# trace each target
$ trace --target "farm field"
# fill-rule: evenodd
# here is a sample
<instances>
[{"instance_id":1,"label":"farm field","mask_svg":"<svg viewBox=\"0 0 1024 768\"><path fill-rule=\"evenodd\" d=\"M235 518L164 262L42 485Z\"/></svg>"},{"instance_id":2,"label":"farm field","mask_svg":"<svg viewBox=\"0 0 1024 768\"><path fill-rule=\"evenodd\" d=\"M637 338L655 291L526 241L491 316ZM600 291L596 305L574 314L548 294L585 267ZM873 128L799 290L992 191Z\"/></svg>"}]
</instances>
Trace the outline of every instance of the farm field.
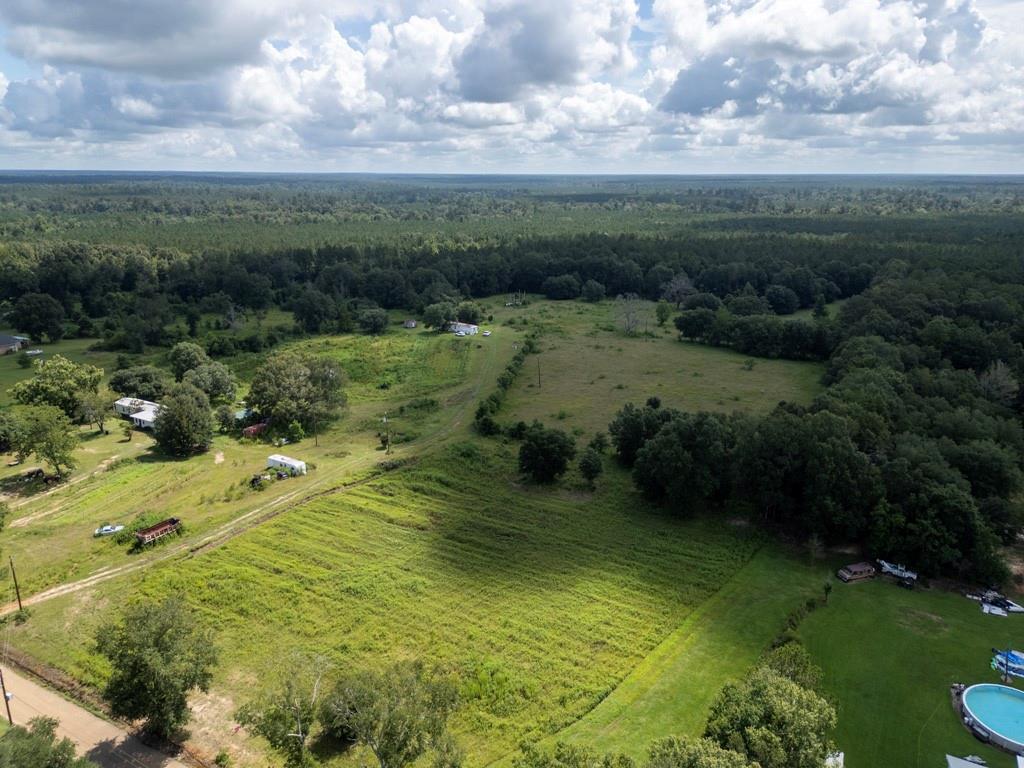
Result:
<instances>
[{"instance_id":1,"label":"farm field","mask_svg":"<svg viewBox=\"0 0 1024 768\"><path fill-rule=\"evenodd\" d=\"M956 593L935 589L908 592L887 581L876 580L850 585L837 584L827 608L813 613L801 624L800 635L816 662L823 668L825 691L839 702L839 720L836 739L846 753L846 765L852 768L870 768L883 764L922 768L943 764L945 754L981 754L993 768L1009 768L1013 763L1011 756L980 743L961 726L950 702L949 687L952 683L999 682L999 677L990 667L993 647L1021 647L1021 617L998 618L982 614L978 604Z\"/></svg>"},{"instance_id":2,"label":"farm field","mask_svg":"<svg viewBox=\"0 0 1024 768\"><path fill-rule=\"evenodd\" d=\"M458 442L414 467L386 474L362 486L311 500L209 552L156 565L146 573L39 606L30 622L12 631L14 646L95 685L104 671L88 649L88 637L98 619L126 590L148 599L171 593L183 594L218 631L224 654L210 708L200 706L194 729L216 741L201 746L247 748L230 736L230 714L258 679L291 649L325 652L339 665L377 664L409 656L424 658L457 674L465 697L455 727L472 765L486 765L515 749L521 740L552 736L592 710L653 650L682 625L702 636L698 643L726 643L714 627L734 632L737 625L701 613L705 604L764 546L757 534L712 520L678 520L641 502L624 471L610 471L597 494L527 490L517 485L512 449L491 441ZM819 585L819 575L797 569L782 578L788 585L765 603L744 585L745 599L765 614L733 665L701 669L707 648L676 659L666 679L691 680L706 693L679 709L696 708L684 727L699 727L708 696L756 655L779 629L787 612ZM672 709L640 734L627 729L608 734L608 743L637 752L660 727L678 728ZM480 475L489 477L491 492L482 498L477 487ZM354 754L339 764L356 765Z\"/></svg>"},{"instance_id":3,"label":"farm field","mask_svg":"<svg viewBox=\"0 0 1024 768\"><path fill-rule=\"evenodd\" d=\"M505 412L528 422L535 419L581 434L605 429L617 410L626 402L642 402L650 396L659 396L665 405L687 410L766 412L783 400L807 404L823 389L820 381L824 368L814 363L760 359L748 362L748 357L731 350L678 341L674 328L658 328L653 317L653 303L644 303L652 335L628 338L616 328L615 302L607 301L596 305L577 302L541 302L516 311L533 327L542 326L541 354L529 356L522 373L510 390ZM539 367L541 386L536 385Z\"/></svg>"},{"instance_id":4,"label":"farm field","mask_svg":"<svg viewBox=\"0 0 1024 768\"><path fill-rule=\"evenodd\" d=\"M351 375L346 389L350 404L343 418L320 436L318 447L310 436L291 449L316 467L309 476L275 484L259 493L246 485L252 474L262 469L271 446L218 436L209 452L183 460L166 459L153 451L151 437L139 431L126 443L113 420L105 437L86 427L81 430L82 443L76 453L80 467L67 482L48 491L18 481L26 466L6 466L14 457L0 456L0 492L6 492L11 511L3 540L4 552L15 558L25 596L110 568L137 567L152 559L166 556L168 547L192 546L240 519L249 524L308 494L317 493L364 477L382 457L378 436L381 416L389 409L398 458L457 427L475 402L475 392L492 381L505 357L511 354L512 333L478 349L447 336L397 333L380 337L349 336L320 339L299 346L315 346L318 353L336 357ZM91 532L102 523L125 524L152 510L185 520L185 537L144 553L130 555L110 539L94 539Z\"/></svg>"}]
</instances>

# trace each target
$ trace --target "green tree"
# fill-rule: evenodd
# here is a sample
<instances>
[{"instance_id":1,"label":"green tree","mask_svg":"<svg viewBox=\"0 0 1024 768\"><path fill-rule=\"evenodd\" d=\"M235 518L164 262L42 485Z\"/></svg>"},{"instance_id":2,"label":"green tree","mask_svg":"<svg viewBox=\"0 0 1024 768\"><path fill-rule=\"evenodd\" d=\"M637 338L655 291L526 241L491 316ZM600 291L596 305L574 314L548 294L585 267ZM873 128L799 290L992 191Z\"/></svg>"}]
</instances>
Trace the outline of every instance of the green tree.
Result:
<instances>
[{"instance_id":1,"label":"green tree","mask_svg":"<svg viewBox=\"0 0 1024 768\"><path fill-rule=\"evenodd\" d=\"M165 372L160 369L150 365L145 365L124 368L113 373L109 382L110 389L124 397L132 397L152 401L159 401L166 393L171 386L171 382Z\"/></svg>"},{"instance_id":2,"label":"green tree","mask_svg":"<svg viewBox=\"0 0 1024 768\"><path fill-rule=\"evenodd\" d=\"M226 404L222 404L215 409L215 420L221 432L226 433L232 432L236 426L235 409L230 405Z\"/></svg>"},{"instance_id":3,"label":"green tree","mask_svg":"<svg viewBox=\"0 0 1024 768\"><path fill-rule=\"evenodd\" d=\"M202 364L186 372L182 381L192 385L206 393L212 403L229 403L234 400L237 387L237 382L234 375L229 368L222 363L214 361L210 361Z\"/></svg>"},{"instance_id":4,"label":"green tree","mask_svg":"<svg viewBox=\"0 0 1024 768\"><path fill-rule=\"evenodd\" d=\"M324 325L337 316L337 308L334 300L329 296L315 289L307 289L296 301L293 306L294 315L296 320L307 333L319 333Z\"/></svg>"},{"instance_id":5,"label":"green tree","mask_svg":"<svg viewBox=\"0 0 1024 768\"><path fill-rule=\"evenodd\" d=\"M358 316L358 322L361 329L365 333L374 335L383 333L386 329L389 321L388 313L383 309L375 308L362 310Z\"/></svg>"},{"instance_id":6,"label":"green tree","mask_svg":"<svg viewBox=\"0 0 1024 768\"><path fill-rule=\"evenodd\" d=\"M655 311L657 324L663 327L671 316L673 309L672 305L666 300L662 299L656 304Z\"/></svg>"},{"instance_id":7,"label":"green tree","mask_svg":"<svg viewBox=\"0 0 1024 768\"><path fill-rule=\"evenodd\" d=\"M270 356L255 372L246 401L250 408L279 428L284 428L293 421L298 421L307 429L318 427L330 419L334 418L345 401L343 387L344 375L335 362L327 358L319 358L295 352L285 352Z\"/></svg>"},{"instance_id":8,"label":"green tree","mask_svg":"<svg viewBox=\"0 0 1024 768\"><path fill-rule=\"evenodd\" d=\"M598 755L587 747L557 742L552 752L544 751L532 744L524 744L521 748L521 753L513 759L513 768L636 768L634 761L625 755Z\"/></svg>"},{"instance_id":9,"label":"green tree","mask_svg":"<svg viewBox=\"0 0 1024 768\"><path fill-rule=\"evenodd\" d=\"M573 439L566 433L560 430L545 428L539 421L535 421L525 432L519 453L519 470L528 475L536 482L544 483L552 481L566 472L569 462L575 457L576 451Z\"/></svg>"},{"instance_id":10,"label":"green tree","mask_svg":"<svg viewBox=\"0 0 1024 768\"><path fill-rule=\"evenodd\" d=\"M87 393L83 395L79 404L78 417L82 422L95 425L98 432L105 433L105 423L113 414L112 406L115 399L113 393L105 390Z\"/></svg>"},{"instance_id":11,"label":"green tree","mask_svg":"<svg viewBox=\"0 0 1024 768\"><path fill-rule=\"evenodd\" d=\"M209 361L209 357L203 348L193 342L180 342L174 345L168 354L168 359L175 378L179 382L183 380L184 375L189 371L195 369Z\"/></svg>"},{"instance_id":12,"label":"green tree","mask_svg":"<svg viewBox=\"0 0 1024 768\"><path fill-rule=\"evenodd\" d=\"M767 302L775 313L779 315L787 315L792 314L798 310L800 306L799 296L791 288L780 285L771 285L766 288L764 297Z\"/></svg>"},{"instance_id":13,"label":"green tree","mask_svg":"<svg viewBox=\"0 0 1024 768\"><path fill-rule=\"evenodd\" d=\"M127 608L120 619L100 626L96 636L97 648L110 664L111 674L102 693L114 716L134 720L143 719L145 730L162 738L169 738L190 719L188 696L194 690L207 691L219 655L211 632L201 626L197 616L178 597L170 597L160 602L142 601Z\"/></svg>"},{"instance_id":14,"label":"green tree","mask_svg":"<svg viewBox=\"0 0 1024 768\"><path fill-rule=\"evenodd\" d=\"M789 679L804 688L815 691L820 689L822 671L812 660L805 647L800 642L788 642L767 652L761 661L759 665L771 669ZM829 588L826 592L830 591L831 583L826 582L825 586Z\"/></svg>"},{"instance_id":15,"label":"green tree","mask_svg":"<svg viewBox=\"0 0 1024 768\"><path fill-rule=\"evenodd\" d=\"M12 445L20 460L24 461L29 455L34 454L52 467L57 477L62 477L75 468L76 464L73 454L78 444L78 438L68 417L59 409L52 406L41 405L25 407L19 410L15 417Z\"/></svg>"},{"instance_id":16,"label":"green tree","mask_svg":"<svg viewBox=\"0 0 1024 768\"><path fill-rule=\"evenodd\" d=\"M682 413L667 422L638 451L633 471L634 482L650 499L670 499L677 508L688 510L707 501L720 499L729 489L729 460L735 444L735 434L730 420L722 415L703 412L698 414Z\"/></svg>"},{"instance_id":17,"label":"green tree","mask_svg":"<svg viewBox=\"0 0 1024 768\"><path fill-rule=\"evenodd\" d=\"M287 768L303 768L315 764L308 751L308 740L317 720L329 665L323 657L294 653L287 656L262 678L267 681L263 691L240 709L236 715L236 720L267 740L271 747L283 755Z\"/></svg>"},{"instance_id":18,"label":"green tree","mask_svg":"<svg viewBox=\"0 0 1024 768\"><path fill-rule=\"evenodd\" d=\"M829 735L836 725L836 713L832 706L815 692L806 689L772 669L761 667L740 682L727 684L712 705L704 735L723 747L744 755L764 768L823 768L826 757L834 750Z\"/></svg>"},{"instance_id":19,"label":"green tree","mask_svg":"<svg viewBox=\"0 0 1024 768\"><path fill-rule=\"evenodd\" d=\"M175 456L187 456L199 451L206 451L212 442L213 432L213 423L209 400L205 393L188 383L182 383L174 388L163 401L156 417L153 429L154 438L159 446L165 453Z\"/></svg>"},{"instance_id":20,"label":"green tree","mask_svg":"<svg viewBox=\"0 0 1024 768\"><path fill-rule=\"evenodd\" d=\"M606 287L601 283L593 279L589 279L583 283L580 293L580 296L584 301L592 303L597 303L603 300L606 294Z\"/></svg>"},{"instance_id":21,"label":"green tree","mask_svg":"<svg viewBox=\"0 0 1024 768\"><path fill-rule=\"evenodd\" d=\"M60 355L55 355L50 360L36 362L34 375L30 378L17 383L10 391L15 402L26 405L47 405L57 407L68 416L73 418L77 415L83 396L97 392L103 376L102 369L89 365L75 363Z\"/></svg>"},{"instance_id":22,"label":"green tree","mask_svg":"<svg viewBox=\"0 0 1024 768\"><path fill-rule=\"evenodd\" d=\"M59 724L56 719L45 717L38 717L31 720L28 727L15 726L8 730L0 740L0 768L98 768L96 764L84 757L77 757L74 743L68 738L57 739L56 730Z\"/></svg>"},{"instance_id":23,"label":"green tree","mask_svg":"<svg viewBox=\"0 0 1024 768\"><path fill-rule=\"evenodd\" d=\"M51 342L56 342L63 338L65 313L61 304L48 294L36 293L26 293L15 302L13 311L11 315L17 328L22 331L29 334L33 339L41 340L45 337Z\"/></svg>"},{"instance_id":24,"label":"green tree","mask_svg":"<svg viewBox=\"0 0 1024 768\"><path fill-rule=\"evenodd\" d=\"M697 739L664 738L653 743L650 748L645 768L755 768L744 755L722 747L710 739Z\"/></svg>"},{"instance_id":25,"label":"green tree","mask_svg":"<svg viewBox=\"0 0 1024 768\"><path fill-rule=\"evenodd\" d=\"M483 314L480 305L472 301L461 301L456 308L456 319L460 322L472 324L477 324L481 321Z\"/></svg>"},{"instance_id":26,"label":"green tree","mask_svg":"<svg viewBox=\"0 0 1024 768\"><path fill-rule=\"evenodd\" d=\"M589 446L583 453L579 460L579 470L581 474L587 481L592 488L595 481L603 473L603 463L601 454L595 447Z\"/></svg>"},{"instance_id":27,"label":"green tree","mask_svg":"<svg viewBox=\"0 0 1024 768\"><path fill-rule=\"evenodd\" d=\"M448 302L439 302L427 306L424 310L423 315L423 322L429 327L438 330L446 330L451 323L455 321L456 317L456 307L454 303Z\"/></svg>"},{"instance_id":28,"label":"green tree","mask_svg":"<svg viewBox=\"0 0 1024 768\"><path fill-rule=\"evenodd\" d=\"M326 697L321 710L321 720L325 730L339 738L350 738L368 747L375 756L381 768L403 768L412 764L430 750L450 752L451 748L447 738L447 721L457 702L456 690L448 681L430 675L420 662L401 662L382 671L364 671L347 675L338 681Z\"/></svg>"}]
</instances>

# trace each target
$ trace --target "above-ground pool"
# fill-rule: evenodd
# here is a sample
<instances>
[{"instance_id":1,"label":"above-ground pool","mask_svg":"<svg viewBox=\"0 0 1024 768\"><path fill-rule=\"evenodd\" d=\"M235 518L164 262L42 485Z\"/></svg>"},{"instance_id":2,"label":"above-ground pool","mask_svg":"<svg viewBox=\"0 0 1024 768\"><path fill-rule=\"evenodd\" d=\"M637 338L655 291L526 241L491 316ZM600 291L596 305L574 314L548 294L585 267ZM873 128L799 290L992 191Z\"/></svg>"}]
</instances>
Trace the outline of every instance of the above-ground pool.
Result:
<instances>
[{"instance_id":1,"label":"above-ground pool","mask_svg":"<svg viewBox=\"0 0 1024 768\"><path fill-rule=\"evenodd\" d=\"M964 692L962 698L964 715L974 720L973 726L980 726L992 742L1012 751L1019 752L1024 751L1024 692L1007 686L994 684L979 684L968 687Z\"/></svg>"}]
</instances>

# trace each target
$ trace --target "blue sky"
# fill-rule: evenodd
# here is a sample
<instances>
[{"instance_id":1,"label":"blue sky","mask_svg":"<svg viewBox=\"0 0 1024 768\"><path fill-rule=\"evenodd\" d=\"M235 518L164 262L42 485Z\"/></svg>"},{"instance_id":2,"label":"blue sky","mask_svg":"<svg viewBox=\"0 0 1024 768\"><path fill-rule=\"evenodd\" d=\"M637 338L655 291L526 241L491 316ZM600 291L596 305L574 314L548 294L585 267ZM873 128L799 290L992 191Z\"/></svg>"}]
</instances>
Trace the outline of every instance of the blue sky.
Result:
<instances>
[{"instance_id":1,"label":"blue sky","mask_svg":"<svg viewBox=\"0 0 1024 768\"><path fill-rule=\"evenodd\" d=\"M6 0L0 7L0 168L480 172L943 172L1024 172L1024 0L433 0L177 0L136 0Z\"/></svg>"}]
</instances>

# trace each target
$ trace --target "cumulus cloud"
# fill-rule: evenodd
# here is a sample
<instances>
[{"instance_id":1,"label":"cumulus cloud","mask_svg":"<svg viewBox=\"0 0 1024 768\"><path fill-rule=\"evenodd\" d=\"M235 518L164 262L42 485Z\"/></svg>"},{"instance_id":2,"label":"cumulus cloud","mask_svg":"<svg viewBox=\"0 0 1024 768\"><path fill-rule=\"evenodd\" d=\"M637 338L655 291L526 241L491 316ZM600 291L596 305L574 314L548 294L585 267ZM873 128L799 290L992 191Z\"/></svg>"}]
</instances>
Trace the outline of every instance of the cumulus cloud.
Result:
<instances>
[{"instance_id":1,"label":"cumulus cloud","mask_svg":"<svg viewBox=\"0 0 1024 768\"><path fill-rule=\"evenodd\" d=\"M137 1L128 11L121 0L72 3L55 0L8 0L0 6L6 48L34 73L27 77L0 76L0 152L13 146L25 161L55 152L102 164L107 156L127 163L154 157L237 166L447 168L458 159L500 168L565 169L708 169L688 163L791 161L810 148L825 149L857 168L856 158L889 149L918 157L948 158L950 146L999 168L1024 169L1011 149L1024 133L1024 35L1005 6L1024 0L976 0L999 4L989 19L973 0L656 0L642 13L635 0L346 0Z\"/></svg>"}]
</instances>

